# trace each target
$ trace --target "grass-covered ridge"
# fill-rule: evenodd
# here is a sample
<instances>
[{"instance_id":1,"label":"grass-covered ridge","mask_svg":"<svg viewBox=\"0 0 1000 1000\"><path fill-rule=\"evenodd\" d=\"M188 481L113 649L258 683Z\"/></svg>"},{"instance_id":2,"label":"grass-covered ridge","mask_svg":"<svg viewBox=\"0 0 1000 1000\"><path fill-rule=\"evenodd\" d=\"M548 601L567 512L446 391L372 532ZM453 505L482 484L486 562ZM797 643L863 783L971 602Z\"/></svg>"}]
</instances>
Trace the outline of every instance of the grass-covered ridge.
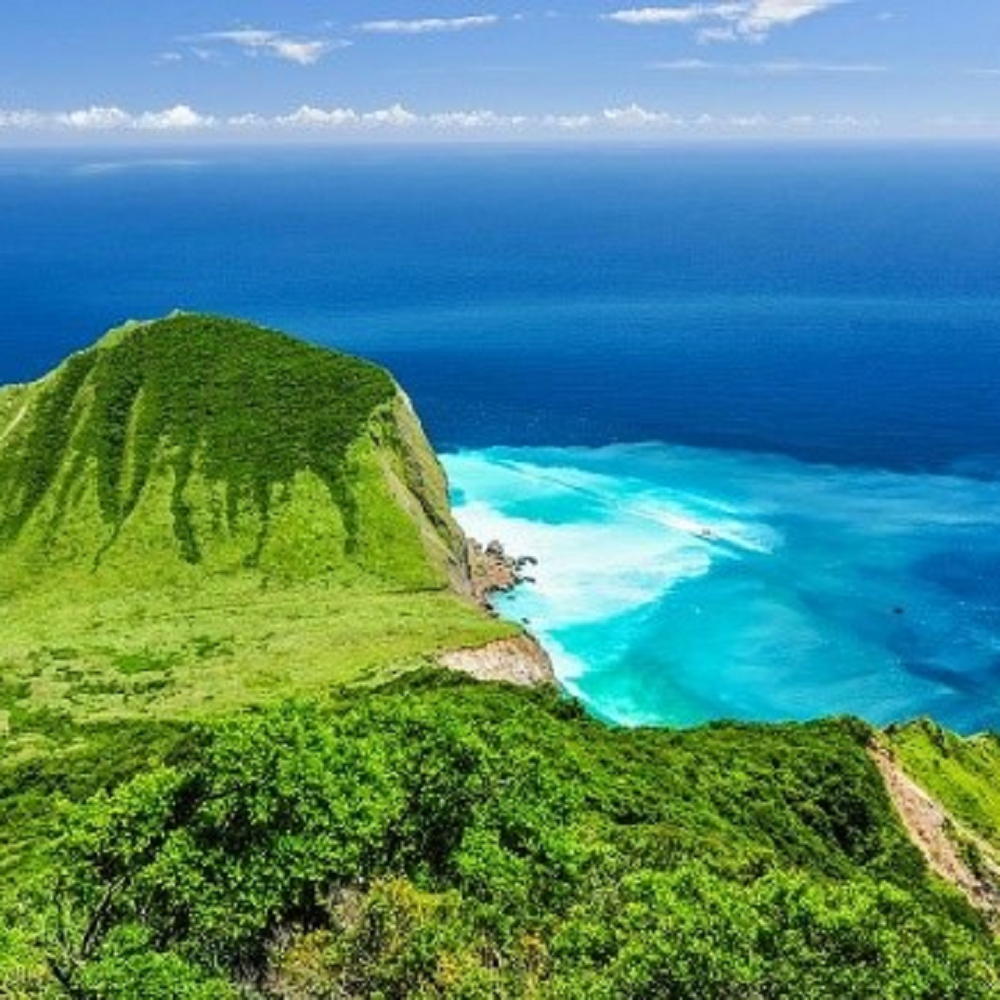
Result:
<instances>
[{"instance_id":1,"label":"grass-covered ridge","mask_svg":"<svg viewBox=\"0 0 1000 1000\"><path fill-rule=\"evenodd\" d=\"M891 727L886 736L889 744L907 772L955 818L990 846L1000 859L1000 733L985 733L969 737L959 737L928 719L921 719L907 725Z\"/></svg>"},{"instance_id":2,"label":"grass-covered ridge","mask_svg":"<svg viewBox=\"0 0 1000 1000\"><path fill-rule=\"evenodd\" d=\"M490 619L460 593L465 567L464 539L450 515L445 477L404 395L387 372L371 364L235 320L180 313L164 320L126 325L71 358L38 383L0 390L0 732L17 746L52 744L47 712L74 721L203 716L327 690L331 685L371 683L426 662L443 650L486 642L517 630Z\"/></svg>"},{"instance_id":3,"label":"grass-covered ridge","mask_svg":"<svg viewBox=\"0 0 1000 1000\"><path fill-rule=\"evenodd\" d=\"M101 517L113 531L120 530L138 504L154 473L170 473L173 529L185 560L196 563L201 557L196 523L187 489L195 471L211 487L220 487L221 509L215 512L231 531L248 511L266 524L276 494L289 490L299 472L314 475L341 505L350 539L353 527L347 456L378 408L392 403L398 391L390 376L377 366L232 319L182 314L116 331L94 347L69 358L35 394L31 411L0 449L0 543L16 539L53 489L60 489L60 505L70 502L74 487L84 473L95 476ZM50 513L52 530L57 528L59 511Z\"/></svg>"},{"instance_id":4,"label":"grass-covered ridge","mask_svg":"<svg viewBox=\"0 0 1000 1000\"><path fill-rule=\"evenodd\" d=\"M40 892L36 951L20 936L7 943L7 968L38 992L55 982L40 957L81 997L310 997L767 998L982 1000L996 995L1000 957L990 934L956 894L930 878L899 824L865 748L871 733L861 723L835 721L802 726L713 726L690 732L617 731L585 718L553 692L522 692L434 675L413 676L384 691L335 702L288 704L193 734L158 767L66 814L54 881Z\"/></svg>"}]
</instances>

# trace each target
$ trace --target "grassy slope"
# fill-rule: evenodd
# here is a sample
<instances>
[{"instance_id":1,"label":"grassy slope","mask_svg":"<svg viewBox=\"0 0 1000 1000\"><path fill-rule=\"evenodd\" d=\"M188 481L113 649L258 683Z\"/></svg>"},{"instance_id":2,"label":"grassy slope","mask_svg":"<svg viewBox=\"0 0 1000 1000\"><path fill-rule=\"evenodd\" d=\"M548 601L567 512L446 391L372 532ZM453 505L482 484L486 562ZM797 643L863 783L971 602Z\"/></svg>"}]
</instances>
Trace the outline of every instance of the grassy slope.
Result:
<instances>
[{"instance_id":1,"label":"grassy slope","mask_svg":"<svg viewBox=\"0 0 1000 1000\"><path fill-rule=\"evenodd\" d=\"M23 386L11 386L7 387L0 387L0 441L1 443L12 429L12 425L19 417L25 404L27 389Z\"/></svg>"},{"instance_id":2,"label":"grassy slope","mask_svg":"<svg viewBox=\"0 0 1000 1000\"><path fill-rule=\"evenodd\" d=\"M41 383L0 391L0 581L0 772L55 752L86 755L105 742L91 722L138 725L140 720L178 721L396 676L448 648L480 644L516 630L487 617L447 587L462 541L449 514L443 474L397 386L382 369L245 324L209 317L180 315L114 331L90 350L75 355ZM0 836L24 845L23 826ZM20 846L0 866L16 866ZM126 758L118 777L131 771Z\"/></svg>"},{"instance_id":3,"label":"grassy slope","mask_svg":"<svg viewBox=\"0 0 1000 1000\"><path fill-rule=\"evenodd\" d=\"M910 775L944 806L954 817L968 826L1000 852L1000 735L995 733L963 738L951 733L929 720L921 720L905 726L893 727L887 735L892 748Z\"/></svg>"},{"instance_id":4,"label":"grassy slope","mask_svg":"<svg viewBox=\"0 0 1000 1000\"><path fill-rule=\"evenodd\" d=\"M112 333L92 349L75 354L31 391L31 410L0 446L0 546L11 555L0 566L0 595L86 567L93 585L109 586L125 576L131 589L152 560L156 574L183 578L187 566L209 571L246 568L299 577L357 568L411 587L443 585L448 567L443 563L460 540L445 503L440 470L389 374L376 366L243 323L212 317L182 315ZM326 530L308 540L322 551L309 562L290 557L289 549L318 517ZM411 512L432 523L425 538L412 522ZM399 495L389 471L399 474L406 498ZM416 509L399 510L406 499L415 500ZM421 543L433 534L437 552Z\"/></svg>"},{"instance_id":5,"label":"grassy slope","mask_svg":"<svg viewBox=\"0 0 1000 1000\"><path fill-rule=\"evenodd\" d=\"M22 603L0 623L0 710L7 713L7 736L30 734L34 713L58 710L77 721L148 715L175 717L226 711L279 698L319 692L333 685L371 681L419 664L424 657L460 645L475 645L512 632L512 628L475 613L463 602L443 590L409 594L371 589L301 584L262 591L252 578L214 584L196 592L157 592L70 605L57 602L49 595Z\"/></svg>"}]
</instances>

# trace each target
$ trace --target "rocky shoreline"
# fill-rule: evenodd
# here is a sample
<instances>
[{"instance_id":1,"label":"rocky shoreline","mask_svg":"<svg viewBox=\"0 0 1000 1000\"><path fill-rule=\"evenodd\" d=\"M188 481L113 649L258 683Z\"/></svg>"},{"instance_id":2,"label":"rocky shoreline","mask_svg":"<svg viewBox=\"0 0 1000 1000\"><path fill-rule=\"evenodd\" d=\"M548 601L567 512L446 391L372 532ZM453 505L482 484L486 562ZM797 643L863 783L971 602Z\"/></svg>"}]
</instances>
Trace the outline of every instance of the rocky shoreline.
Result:
<instances>
[{"instance_id":1,"label":"rocky shoreline","mask_svg":"<svg viewBox=\"0 0 1000 1000\"><path fill-rule=\"evenodd\" d=\"M538 563L532 556L513 557L507 554L499 541L493 540L484 547L477 540L469 539L467 545L467 565L472 595L474 599L492 613L497 613L491 599L494 594L508 592L524 583L534 583L533 579L526 571Z\"/></svg>"},{"instance_id":2,"label":"rocky shoreline","mask_svg":"<svg viewBox=\"0 0 1000 1000\"><path fill-rule=\"evenodd\" d=\"M482 647L452 651L441 656L440 661L446 668L459 671L483 681L501 681L522 686L530 686L557 683L550 657L534 636L526 632L521 635L492 642ZM490 614L499 617L493 602L494 595L508 592L520 585L535 582L526 571L538 563L532 556L514 557L507 554L499 541L491 541L485 546L473 539L468 539L466 551L467 573L472 597Z\"/></svg>"}]
</instances>

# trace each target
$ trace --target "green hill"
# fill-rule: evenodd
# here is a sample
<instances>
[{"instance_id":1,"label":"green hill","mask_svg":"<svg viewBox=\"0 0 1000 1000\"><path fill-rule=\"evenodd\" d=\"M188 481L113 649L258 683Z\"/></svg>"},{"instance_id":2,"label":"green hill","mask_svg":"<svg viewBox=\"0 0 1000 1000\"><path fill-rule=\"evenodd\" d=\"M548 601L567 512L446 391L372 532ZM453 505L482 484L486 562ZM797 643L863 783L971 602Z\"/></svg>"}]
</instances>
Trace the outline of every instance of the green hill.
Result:
<instances>
[{"instance_id":1,"label":"green hill","mask_svg":"<svg viewBox=\"0 0 1000 1000\"><path fill-rule=\"evenodd\" d=\"M388 373L371 364L232 319L180 314L159 321L129 324L72 357L34 385L9 388L0 394L0 726L15 738L41 732L40 713L62 712L75 719L118 718L148 712L173 715L218 711L347 682L390 676L448 648L474 645L514 631L489 619L467 599L465 540L450 515L444 476L407 400Z\"/></svg>"},{"instance_id":2,"label":"green hill","mask_svg":"<svg viewBox=\"0 0 1000 1000\"><path fill-rule=\"evenodd\" d=\"M161 586L167 581L182 583L203 574L248 569L302 580L332 573L370 573L391 583L413 588L441 586L462 574L462 538L449 513L443 477L406 401L388 373L370 364L237 321L194 315L179 315L157 322L134 324L111 333L92 348L76 354L36 385L7 392L0 407L0 548L6 555L0 575L0 596L86 571L88 587Z\"/></svg>"},{"instance_id":3,"label":"green hill","mask_svg":"<svg viewBox=\"0 0 1000 1000\"><path fill-rule=\"evenodd\" d=\"M950 815L960 848L972 853L973 869L991 860L995 878L1000 875L1000 734L993 732L962 738L926 718L904 725L890 727L885 739L906 770ZM997 886L997 908L1000 912L1000 882Z\"/></svg>"}]
</instances>

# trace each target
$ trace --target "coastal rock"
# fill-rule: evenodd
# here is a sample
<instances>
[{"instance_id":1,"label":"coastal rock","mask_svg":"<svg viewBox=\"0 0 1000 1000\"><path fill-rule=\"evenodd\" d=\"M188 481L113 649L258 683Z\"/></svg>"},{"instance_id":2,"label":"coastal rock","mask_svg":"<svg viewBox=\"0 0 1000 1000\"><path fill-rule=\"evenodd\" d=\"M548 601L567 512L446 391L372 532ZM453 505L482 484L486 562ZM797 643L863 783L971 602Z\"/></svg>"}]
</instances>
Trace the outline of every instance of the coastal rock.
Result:
<instances>
[{"instance_id":1,"label":"coastal rock","mask_svg":"<svg viewBox=\"0 0 1000 1000\"><path fill-rule=\"evenodd\" d=\"M534 638L527 634L506 639L498 640L481 647L454 651L442 655L439 660L444 667L465 673L481 681L501 681L521 686L534 686L555 683L555 677L550 657Z\"/></svg>"},{"instance_id":2,"label":"coastal rock","mask_svg":"<svg viewBox=\"0 0 1000 1000\"><path fill-rule=\"evenodd\" d=\"M527 632L519 636L495 641L481 647L461 649L443 654L439 662L446 668L463 672L481 681L501 681L522 686L530 686L555 683L555 676L550 658L538 641ZM532 556L510 557L499 540L491 540L484 546L475 539L467 538L466 549L467 574L472 597L491 614L497 615L491 599L494 594L508 592L524 583L534 583L533 578L525 575L524 568L537 566L537 560Z\"/></svg>"},{"instance_id":3,"label":"coastal rock","mask_svg":"<svg viewBox=\"0 0 1000 1000\"><path fill-rule=\"evenodd\" d=\"M534 582L523 574L524 567L537 565L537 560L530 556L515 558L508 555L499 541L491 540L485 547L474 539L469 539L467 546L467 565L472 594L475 600L488 609L492 611L491 594L509 592L523 582Z\"/></svg>"}]
</instances>

